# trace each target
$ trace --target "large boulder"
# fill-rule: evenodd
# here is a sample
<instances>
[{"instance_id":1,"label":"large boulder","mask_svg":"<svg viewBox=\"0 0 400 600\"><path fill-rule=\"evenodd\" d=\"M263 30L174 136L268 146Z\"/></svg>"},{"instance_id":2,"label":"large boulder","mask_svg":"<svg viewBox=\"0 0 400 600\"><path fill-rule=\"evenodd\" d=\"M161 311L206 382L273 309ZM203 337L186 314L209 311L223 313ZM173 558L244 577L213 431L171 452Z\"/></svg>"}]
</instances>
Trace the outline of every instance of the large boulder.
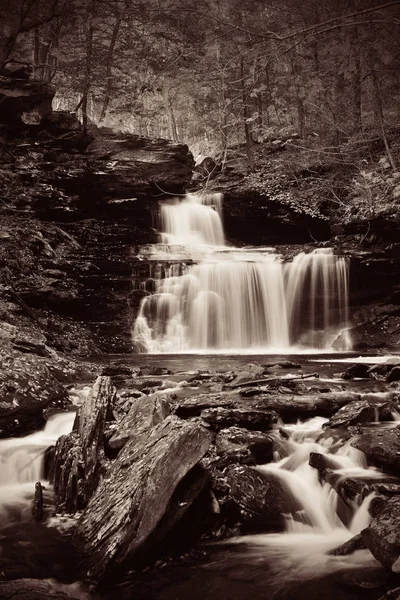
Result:
<instances>
[{"instance_id":1,"label":"large boulder","mask_svg":"<svg viewBox=\"0 0 400 600\"><path fill-rule=\"evenodd\" d=\"M80 553L84 556L85 566L90 575L97 578L107 578L119 571L145 561L146 557L155 552L163 538L156 533L160 527L164 536L168 534L163 523L163 517L167 514L172 497L179 484L184 478L199 462L208 450L210 438L206 430L197 424L182 421L174 417L168 417L151 430L129 440L116 458L107 474L100 484L78 523L73 542Z\"/></svg>"},{"instance_id":2,"label":"large boulder","mask_svg":"<svg viewBox=\"0 0 400 600\"><path fill-rule=\"evenodd\" d=\"M280 478L272 472L263 472L254 468L242 465L228 467L226 476L231 501L237 506L239 520L242 524L242 531L248 533L257 533L279 531L283 531L285 524L284 514L295 513L300 507L293 497L290 491Z\"/></svg>"},{"instance_id":3,"label":"large boulder","mask_svg":"<svg viewBox=\"0 0 400 600\"><path fill-rule=\"evenodd\" d=\"M386 471L400 474L400 430L397 426L396 428L383 430L381 429L369 431L359 436L352 441L351 445L366 454L367 458L370 463L379 467Z\"/></svg>"},{"instance_id":4,"label":"large boulder","mask_svg":"<svg viewBox=\"0 0 400 600\"><path fill-rule=\"evenodd\" d=\"M244 428L234 426L229 428L221 430L217 435L215 442L216 450L217 454L221 456L237 453L249 451L254 458L255 464L264 464L272 461L274 444L272 437L262 432L256 431L250 431Z\"/></svg>"},{"instance_id":5,"label":"large boulder","mask_svg":"<svg viewBox=\"0 0 400 600\"><path fill-rule=\"evenodd\" d=\"M394 497L387 501L384 505L383 509L367 528L362 531L362 539L368 549L369 549L376 559L380 561L382 565L389 568L396 573L400 573L400 498Z\"/></svg>"}]
</instances>

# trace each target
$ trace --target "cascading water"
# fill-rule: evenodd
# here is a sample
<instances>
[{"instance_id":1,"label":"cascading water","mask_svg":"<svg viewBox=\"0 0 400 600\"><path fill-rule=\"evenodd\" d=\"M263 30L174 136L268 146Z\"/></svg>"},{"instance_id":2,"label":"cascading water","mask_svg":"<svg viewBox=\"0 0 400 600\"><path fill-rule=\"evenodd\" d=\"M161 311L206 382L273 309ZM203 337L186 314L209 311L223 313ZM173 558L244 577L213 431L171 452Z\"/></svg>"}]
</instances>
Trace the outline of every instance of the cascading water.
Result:
<instances>
[{"instance_id":1,"label":"cascading water","mask_svg":"<svg viewBox=\"0 0 400 600\"><path fill-rule=\"evenodd\" d=\"M364 480L383 479L384 475L374 468L365 466L365 456L359 452L354 453L348 443L331 453L330 447L332 440L326 439L318 441L323 431L322 426L326 419L316 417L307 422L283 426L290 437L288 441L287 456L276 456L275 462L257 467L260 472L278 479L282 487L293 499L293 512L285 515L285 534L261 534L239 537L234 540L238 545L245 544L247 561L252 554L257 555L257 548L262 549L262 556L272 567L268 573L269 597L286 598L299 597L279 593L284 589L288 590L295 583L316 578L340 571L352 570L360 567L376 569L377 565L367 551L358 551L346 557L329 556L328 552L344 543L369 525L372 519L368 509L375 494L347 499L338 493L341 479L346 477ZM336 464L337 468L333 471L336 477L329 483L320 478L318 470L309 465L310 452L317 452Z\"/></svg>"},{"instance_id":2,"label":"cascading water","mask_svg":"<svg viewBox=\"0 0 400 600\"><path fill-rule=\"evenodd\" d=\"M137 350L142 352L233 351L292 352L297 349L329 349L333 341L348 324L348 266L345 258L334 256L332 249L318 249L308 253L303 252L287 263L271 249L237 249L224 246L224 235L221 217L222 194L203 195L189 195L183 199L174 199L161 205L160 225L162 246L153 247L153 271L143 289L148 290L150 281L153 293L142 300L133 331L133 338ZM160 250L169 256L164 268L160 268ZM351 349L351 342L346 339L342 350Z\"/></svg>"},{"instance_id":3,"label":"cascading water","mask_svg":"<svg viewBox=\"0 0 400 600\"><path fill-rule=\"evenodd\" d=\"M225 242L221 218L222 194L199 195L189 194L182 200L175 198L168 202L164 202L160 208L161 242L170 245L195 246L204 245L223 246Z\"/></svg>"},{"instance_id":4,"label":"cascading water","mask_svg":"<svg viewBox=\"0 0 400 600\"><path fill-rule=\"evenodd\" d=\"M10 514L16 516L17 520L25 520L24 515L30 515L31 506L35 483L44 479L44 452L49 446L53 445L60 436L71 431L76 413L70 412L56 415L47 422L45 429L25 437L0 440L0 526L13 520Z\"/></svg>"}]
</instances>

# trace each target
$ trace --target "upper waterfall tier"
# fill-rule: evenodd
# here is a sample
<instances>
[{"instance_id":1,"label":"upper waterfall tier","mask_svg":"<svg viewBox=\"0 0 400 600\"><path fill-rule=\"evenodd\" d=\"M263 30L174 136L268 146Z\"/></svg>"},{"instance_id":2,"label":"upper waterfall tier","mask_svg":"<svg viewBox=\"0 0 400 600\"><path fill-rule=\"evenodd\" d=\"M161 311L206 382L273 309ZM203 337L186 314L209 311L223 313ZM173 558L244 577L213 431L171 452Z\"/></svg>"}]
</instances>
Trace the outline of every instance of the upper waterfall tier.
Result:
<instances>
[{"instance_id":1,"label":"upper waterfall tier","mask_svg":"<svg viewBox=\"0 0 400 600\"><path fill-rule=\"evenodd\" d=\"M215 194L201 195L189 194L183 199L174 198L167 202L163 201L160 211L161 241L166 244L173 245L189 246L189 247L206 245L217 246L223 246L225 242L221 216L222 195L216 192Z\"/></svg>"},{"instance_id":2,"label":"upper waterfall tier","mask_svg":"<svg viewBox=\"0 0 400 600\"><path fill-rule=\"evenodd\" d=\"M348 266L346 258L334 256L332 249L318 249L309 253L301 252L290 262L284 262L281 256L268 249L246 251L223 246L224 240L221 216L221 195L191 196L161 206L162 241L170 250L169 254L154 248L154 263L150 263L150 279L142 284L142 290L153 293L143 297L133 331L133 337L136 349L143 352L230 351L236 352L253 351L286 352L302 349L329 349L336 338L348 325ZM346 340L342 349L350 349L350 341Z\"/></svg>"}]
</instances>

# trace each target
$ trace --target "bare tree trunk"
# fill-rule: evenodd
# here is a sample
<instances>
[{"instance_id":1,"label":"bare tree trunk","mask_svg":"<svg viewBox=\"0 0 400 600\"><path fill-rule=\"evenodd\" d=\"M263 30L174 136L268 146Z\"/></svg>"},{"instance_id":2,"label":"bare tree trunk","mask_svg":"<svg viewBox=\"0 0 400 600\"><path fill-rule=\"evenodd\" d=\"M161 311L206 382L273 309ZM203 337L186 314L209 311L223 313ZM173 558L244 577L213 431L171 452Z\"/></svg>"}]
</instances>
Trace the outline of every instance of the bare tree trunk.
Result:
<instances>
[{"instance_id":1,"label":"bare tree trunk","mask_svg":"<svg viewBox=\"0 0 400 600\"><path fill-rule=\"evenodd\" d=\"M176 121L175 117L171 103L168 88L164 82L163 89L163 96L165 108L168 119L171 137L173 141L178 142L178 135Z\"/></svg>"},{"instance_id":2,"label":"bare tree trunk","mask_svg":"<svg viewBox=\"0 0 400 600\"><path fill-rule=\"evenodd\" d=\"M34 65L37 66L40 64L40 43L39 26L36 26L34 30ZM38 21L39 18L39 0L35 0L35 16Z\"/></svg>"},{"instance_id":3,"label":"bare tree trunk","mask_svg":"<svg viewBox=\"0 0 400 600\"><path fill-rule=\"evenodd\" d=\"M106 89L102 108L100 118L100 123L105 119L111 99L112 89L112 83L113 81L112 72L114 53L118 36L120 29L127 7L127 2L126 2L121 14L117 16L114 26L107 54L106 69Z\"/></svg>"},{"instance_id":4,"label":"bare tree trunk","mask_svg":"<svg viewBox=\"0 0 400 600\"><path fill-rule=\"evenodd\" d=\"M291 60L292 72L294 81L295 99L296 106L297 112L297 128L298 134L301 139L305 137L305 111L300 81L300 71L298 63L295 56L291 55Z\"/></svg>"},{"instance_id":5,"label":"bare tree trunk","mask_svg":"<svg viewBox=\"0 0 400 600\"><path fill-rule=\"evenodd\" d=\"M393 171L397 170L396 164L393 157L388 140L386 133L384 119L383 101L380 83L377 72L375 68L375 63L371 54L371 73L373 85L376 107L379 123L386 152L387 157Z\"/></svg>"},{"instance_id":6,"label":"bare tree trunk","mask_svg":"<svg viewBox=\"0 0 400 600\"><path fill-rule=\"evenodd\" d=\"M88 103L91 86L92 72L93 39L93 31L94 29L93 24L96 0L91 0L87 12L86 41L85 77L84 78L82 100L81 106L82 112L82 116L83 132L86 133L88 126Z\"/></svg>"},{"instance_id":7,"label":"bare tree trunk","mask_svg":"<svg viewBox=\"0 0 400 600\"><path fill-rule=\"evenodd\" d=\"M359 131L363 130L362 115L362 71L360 43L357 26L354 31L354 54L355 70L353 83L354 97L353 95L354 109L354 130Z\"/></svg>"},{"instance_id":8,"label":"bare tree trunk","mask_svg":"<svg viewBox=\"0 0 400 600\"><path fill-rule=\"evenodd\" d=\"M240 66L241 81L242 91L242 110L244 130L245 135L246 147L246 151L249 170L253 170L255 165L254 157L253 144L252 133L249 121L249 114L248 99L245 82L244 71L244 61L241 57Z\"/></svg>"}]
</instances>

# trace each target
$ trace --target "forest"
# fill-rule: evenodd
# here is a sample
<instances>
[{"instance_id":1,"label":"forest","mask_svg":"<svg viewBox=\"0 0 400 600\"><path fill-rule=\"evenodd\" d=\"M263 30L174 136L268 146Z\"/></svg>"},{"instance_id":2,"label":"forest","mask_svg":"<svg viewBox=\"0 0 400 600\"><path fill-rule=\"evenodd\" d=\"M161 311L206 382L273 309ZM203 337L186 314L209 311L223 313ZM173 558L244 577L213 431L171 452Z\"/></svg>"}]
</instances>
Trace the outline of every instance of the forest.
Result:
<instances>
[{"instance_id":1,"label":"forest","mask_svg":"<svg viewBox=\"0 0 400 600\"><path fill-rule=\"evenodd\" d=\"M384 140L388 162L395 168L387 137L396 125L400 74L399 1L383 2L376 0L249 0L245 3L235 0L147 0L16 0L12 3L0 0L0 71L16 65L33 69L34 77L52 83L57 88L56 108L80 112L84 125L89 122L151 137L164 137L187 143L195 155L224 155L229 147L245 144L249 169L255 167L254 146L280 137L299 138L332 154L341 143L376 135Z\"/></svg>"}]
</instances>

